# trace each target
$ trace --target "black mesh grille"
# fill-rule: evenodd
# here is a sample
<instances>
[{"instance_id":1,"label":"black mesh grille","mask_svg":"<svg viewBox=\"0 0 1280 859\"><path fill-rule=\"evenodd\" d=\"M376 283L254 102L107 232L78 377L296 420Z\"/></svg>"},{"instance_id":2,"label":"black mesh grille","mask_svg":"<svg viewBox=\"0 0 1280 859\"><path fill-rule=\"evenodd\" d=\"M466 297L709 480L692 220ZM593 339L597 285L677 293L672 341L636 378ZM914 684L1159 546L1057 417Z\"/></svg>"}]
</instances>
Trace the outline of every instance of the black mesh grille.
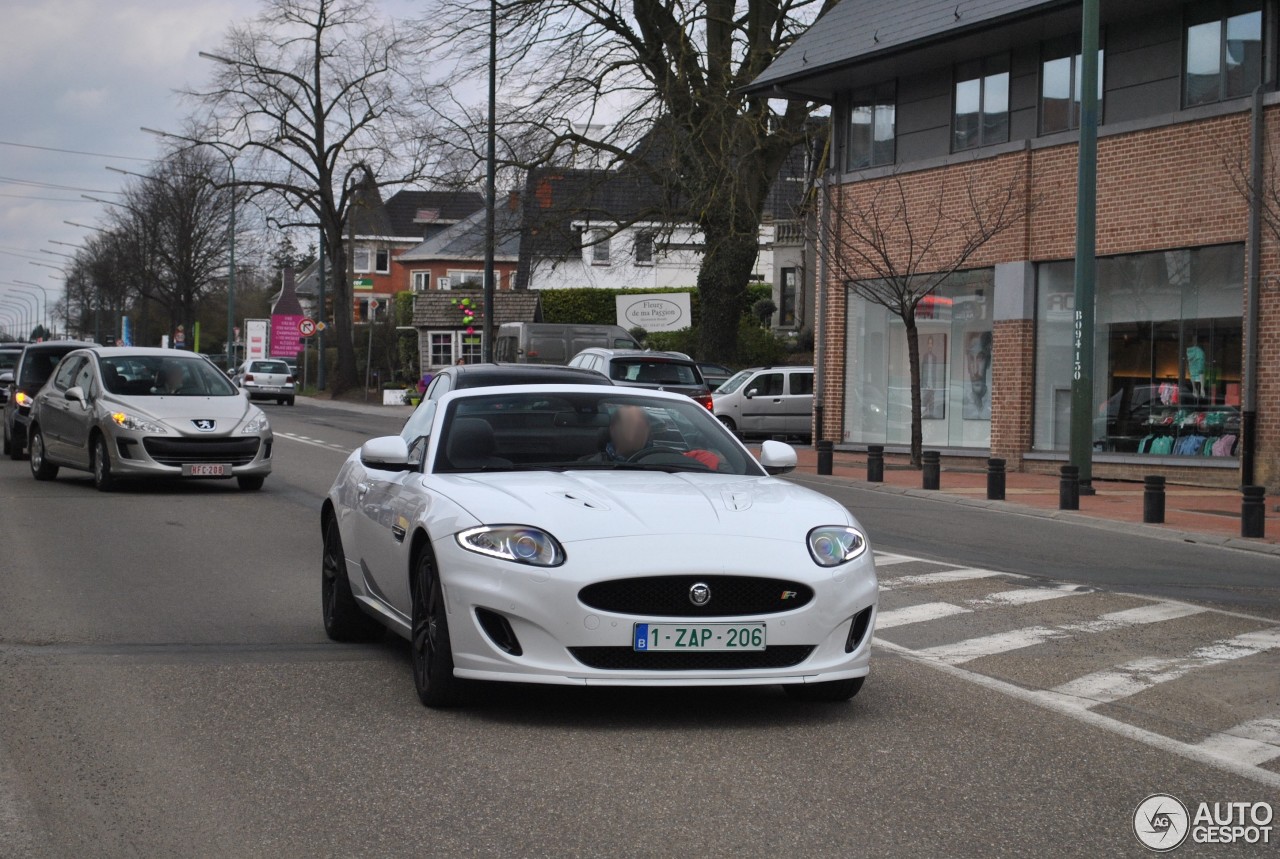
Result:
<instances>
[{"instance_id":1,"label":"black mesh grille","mask_svg":"<svg viewBox=\"0 0 1280 859\"><path fill-rule=\"evenodd\" d=\"M233 465L245 465L251 462L257 454L260 440L256 437L248 437L241 439L206 439L186 438L180 439L146 438L144 444L148 454L157 462L164 465L177 466L188 463L229 463Z\"/></svg>"},{"instance_id":2,"label":"black mesh grille","mask_svg":"<svg viewBox=\"0 0 1280 859\"><path fill-rule=\"evenodd\" d=\"M602 646L569 648L570 655L588 667L610 670L706 671L711 670L744 670L791 667L804 661L815 648L810 645L781 645L768 647L763 651L725 652L674 652L664 651L638 652L629 647L612 647Z\"/></svg>"},{"instance_id":3,"label":"black mesh grille","mask_svg":"<svg viewBox=\"0 0 1280 859\"><path fill-rule=\"evenodd\" d=\"M779 579L739 576L703 576L678 575L614 580L595 583L584 588L579 593L580 602L599 611L655 617L701 617L761 615L793 610L808 604L814 595L812 589L806 585ZM695 605L690 598L690 589L699 582L710 588L710 600L704 605Z\"/></svg>"}]
</instances>

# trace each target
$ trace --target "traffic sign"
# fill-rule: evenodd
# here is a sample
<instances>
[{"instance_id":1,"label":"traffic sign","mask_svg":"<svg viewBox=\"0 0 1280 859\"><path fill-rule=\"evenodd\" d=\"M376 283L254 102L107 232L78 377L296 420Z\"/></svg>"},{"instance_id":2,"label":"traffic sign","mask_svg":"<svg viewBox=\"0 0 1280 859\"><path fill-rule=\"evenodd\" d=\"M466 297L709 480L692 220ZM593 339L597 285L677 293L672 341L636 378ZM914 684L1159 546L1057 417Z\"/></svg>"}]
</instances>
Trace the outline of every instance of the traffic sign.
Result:
<instances>
[{"instance_id":1,"label":"traffic sign","mask_svg":"<svg viewBox=\"0 0 1280 859\"><path fill-rule=\"evenodd\" d=\"M315 320L304 318L298 321L298 328L299 334L303 337L309 337L315 334L317 328Z\"/></svg>"},{"instance_id":2,"label":"traffic sign","mask_svg":"<svg viewBox=\"0 0 1280 859\"><path fill-rule=\"evenodd\" d=\"M375 311L379 308L380 304L377 299L371 299L368 303L369 311Z\"/></svg>"},{"instance_id":3,"label":"traffic sign","mask_svg":"<svg viewBox=\"0 0 1280 859\"><path fill-rule=\"evenodd\" d=\"M325 331L327 327L326 323L322 321L317 321L315 324L315 330L317 333Z\"/></svg>"}]
</instances>

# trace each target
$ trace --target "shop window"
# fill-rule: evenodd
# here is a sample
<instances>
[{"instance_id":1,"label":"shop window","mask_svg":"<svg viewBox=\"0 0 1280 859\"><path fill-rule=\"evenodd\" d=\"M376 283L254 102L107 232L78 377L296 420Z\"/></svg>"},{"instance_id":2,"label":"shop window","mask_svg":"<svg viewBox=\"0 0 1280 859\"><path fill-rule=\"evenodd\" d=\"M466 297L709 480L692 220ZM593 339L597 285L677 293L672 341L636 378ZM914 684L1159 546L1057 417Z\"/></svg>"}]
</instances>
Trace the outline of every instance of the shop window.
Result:
<instances>
[{"instance_id":1,"label":"shop window","mask_svg":"<svg viewBox=\"0 0 1280 859\"><path fill-rule=\"evenodd\" d=\"M953 152L1009 141L1009 92L1010 76L1008 55L998 55L958 65L955 70L953 129Z\"/></svg>"},{"instance_id":2,"label":"shop window","mask_svg":"<svg viewBox=\"0 0 1280 859\"><path fill-rule=\"evenodd\" d=\"M1239 244L1105 258L1098 260L1092 425L1094 450L1104 452L1213 457L1234 457L1239 436L1242 341L1243 249ZM1037 342L1034 445L1041 450L1069 449L1073 302L1073 263L1057 262L1037 266Z\"/></svg>"},{"instance_id":3,"label":"shop window","mask_svg":"<svg viewBox=\"0 0 1280 859\"><path fill-rule=\"evenodd\" d=\"M893 81L876 86L857 90L852 93L850 99L847 145L847 169L851 171L895 163L896 86Z\"/></svg>"},{"instance_id":4,"label":"shop window","mask_svg":"<svg viewBox=\"0 0 1280 859\"><path fill-rule=\"evenodd\" d=\"M1044 134L1077 129L1080 123L1082 95L1080 37L1077 35L1067 40L1060 40L1045 44L1041 75L1040 110L1040 132ZM1097 89L1100 118L1102 109L1104 52L1099 49Z\"/></svg>"},{"instance_id":5,"label":"shop window","mask_svg":"<svg viewBox=\"0 0 1280 859\"><path fill-rule=\"evenodd\" d=\"M1217 102L1249 95L1262 80L1263 56L1263 17L1260 3L1235 0L1211 0L1189 5L1186 15L1183 100L1186 107Z\"/></svg>"}]
</instances>

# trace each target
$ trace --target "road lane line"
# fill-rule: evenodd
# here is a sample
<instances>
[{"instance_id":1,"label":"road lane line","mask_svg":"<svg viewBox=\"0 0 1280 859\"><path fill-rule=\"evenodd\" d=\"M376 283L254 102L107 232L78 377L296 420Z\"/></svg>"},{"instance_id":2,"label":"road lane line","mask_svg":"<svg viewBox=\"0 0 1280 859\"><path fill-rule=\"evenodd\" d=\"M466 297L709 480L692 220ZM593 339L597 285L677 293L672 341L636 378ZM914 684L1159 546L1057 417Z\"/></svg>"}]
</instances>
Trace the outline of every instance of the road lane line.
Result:
<instances>
[{"instance_id":1,"label":"road lane line","mask_svg":"<svg viewBox=\"0 0 1280 859\"><path fill-rule=\"evenodd\" d=\"M1247 633L1198 648L1184 657L1146 657L1109 669L1089 674L1055 687L1051 692L1079 700L1079 706L1091 708L1099 704L1112 702L1144 691L1160 684L1177 679L1194 670L1239 659L1280 647L1280 627Z\"/></svg>"},{"instance_id":2,"label":"road lane line","mask_svg":"<svg viewBox=\"0 0 1280 859\"><path fill-rule=\"evenodd\" d=\"M879 567L911 562L918 562L924 560L912 557L884 552L873 552L876 566Z\"/></svg>"},{"instance_id":3,"label":"road lane line","mask_svg":"<svg viewBox=\"0 0 1280 859\"><path fill-rule=\"evenodd\" d=\"M274 437L318 447L340 453L348 454L352 451L345 447L325 442L315 440L305 437L276 431Z\"/></svg>"},{"instance_id":4,"label":"road lane line","mask_svg":"<svg viewBox=\"0 0 1280 859\"><path fill-rule=\"evenodd\" d=\"M1094 592L1074 585L1060 585L1052 588L1041 588L1029 587L989 594L984 597L967 600L966 603L977 608L1013 606L1025 605L1058 598Z\"/></svg>"},{"instance_id":5,"label":"road lane line","mask_svg":"<svg viewBox=\"0 0 1280 859\"><path fill-rule=\"evenodd\" d=\"M1191 606L1158 603L1151 605L1104 614L1096 620L1079 623L1063 624L1051 627L1033 626L923 649L915 651L923 657L936 659L953 664L959 664L981 658L1037 645L1053 640L1073 637L1077 634L1091 634L1175 619L1204 611Z\"/></svg>"},{"instance_id":6,"label":"road lane line","mask_svg":"<svg viewBox=\"0 0 1280 859\"><path fill-rule=\"evenodd\" d=\"M909 575L880 581L880 590L891 590L903 587L913 587L952 583L957 582L999 576L1004 574L996 571L976 568L960 568L925 574Z\"/></svg>"},{"instance_id":7,"label":"road lane line","mask_svg":"<svg viewBox=\"0 0 1280 859\"><path fill-rule=\"evenodd\" d=\"M1139 742L1178 757L1240 776L1269 787L1280 789L1280 774L1216 754L1211 751L1158 734L1081 707L1063 696L1041 690L1031 690L967 669L931 659L920 658L917 652L875 637L873 645L957 678L1133 741Z\"/></svg>"},{"instance_id":8,"label":"road lane line","mask_svg":"<svg viewBox=\"0 0 1280 859\"><path fill-rule=\"evenodd\" d=\"M876 631L904 625L930 621L962 613L970 613L970 609L944 602L929 603L909 606L898 609L881 612L876 617Z\"/></svg>"},{"instance_id":9,"label":"road lane line","mask_svg":"<svg viewBox=\"0 0 1280 859\"><path fill-rule=\"evenodd\" d=\"M1221 732L1213 733L1197 743L1196 747L1217 755L1234 759L1247 764L1258 765L1280 757L1280 718L1264 717L1247 721Z\"/></svg>"}]
</instances>

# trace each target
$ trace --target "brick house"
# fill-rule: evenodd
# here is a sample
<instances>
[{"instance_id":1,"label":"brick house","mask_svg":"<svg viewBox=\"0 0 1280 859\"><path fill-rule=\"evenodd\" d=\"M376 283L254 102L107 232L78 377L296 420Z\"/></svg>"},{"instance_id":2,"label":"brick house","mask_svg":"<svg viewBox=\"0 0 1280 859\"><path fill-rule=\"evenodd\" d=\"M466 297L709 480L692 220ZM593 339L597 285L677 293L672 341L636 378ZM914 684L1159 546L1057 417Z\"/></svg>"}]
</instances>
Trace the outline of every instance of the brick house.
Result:
<instances>
[{"instance_id":1,"label":"brick house","mask_svg":"<svg viewBox=\"0 0 1280 859\"><path fill-rule=\"evenodd\" d=\"M834 133L825 182L832 229L823 255L832 256L859 239L846 215L875 209L880 199L893 196L914 226L969 218L971 202L1016 189L1019 223L982 245L919 306L925 446L955 457L1003 456L1014 469L1053 471L1068 458L1076 168L1079 115L1080 3L1054 0L901 0L843 0L784 52L751 86L755 93L831 104ZM1258 273L1248 271L1250 206L1247 197L1252 91L1262 85L1267 187L1280 200L1280 181L1270 160L1280 149L1280 93L1276 92L1278 16L1272 2L1143 0L1101 5L1093 474L1102 478L1161 473L1175 479L1225 486L1239 485L1243 445L1253 443L1256 482L1280 488L1280 244L1274 231L1261 229ZM873 443L904 450L910 438L905 326L895 314L859 295L877 274L842 257L822 260L818 343L821 416L816 436L855 450ZM1250 375L1245 347L1249 285L1256 276L1258 286L1257 433L1241 439L1241 412ZM956 254L959 234L946 234L915 261L922 272L942 270ZM905 257L913 247L901 231L891 234L891 253Z\"/></svg>"}]
</instances>

